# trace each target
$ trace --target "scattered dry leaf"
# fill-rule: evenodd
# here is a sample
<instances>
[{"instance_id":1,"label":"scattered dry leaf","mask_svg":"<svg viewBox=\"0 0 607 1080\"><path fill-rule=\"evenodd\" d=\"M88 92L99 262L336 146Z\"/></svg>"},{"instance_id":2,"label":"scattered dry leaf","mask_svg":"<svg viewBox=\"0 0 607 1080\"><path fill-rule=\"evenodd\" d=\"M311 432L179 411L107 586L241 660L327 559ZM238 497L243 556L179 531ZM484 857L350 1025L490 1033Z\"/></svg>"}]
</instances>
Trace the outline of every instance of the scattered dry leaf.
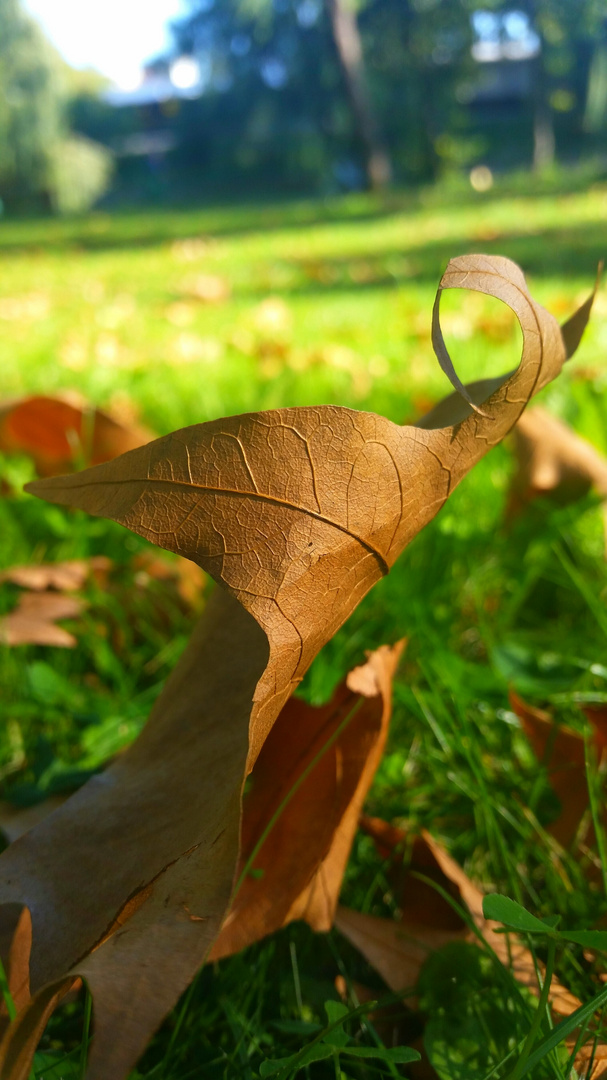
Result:
<instances>
[{"instance_id":1,"label":"scattered dry leaf","mask_svg":"<svg viewBox=\"0 0 607 1080\"><path fill-rule=\"evenodd\" d=\"M409 877L413 873L421 873L435 882L460 905L467 908L479 934L485 939L504 966L509 967L520 983L539 996L535 963L531 954L514 934L494 934L501 924L485 918L482 911L483 894L440 844L426 831L412 842L410 863L400 885L403 894L398 898L403 913L398 921L383 919L342 908L337 909L336 925L383 977L389 987L396 991L415 986L422 966L430 952L449 942L461 940L478 943L478 938L457 915L451 906L431 885ZM364 818L361 823L365 830L376 839L380 851L387 851L391 843L402 850L408 841L407 832L375 818ZM555 1013L566 1016L582 1003L554 978L551 985L550 1002Z\"/></svg>"},{"instance_id":2,"label":"scattered dry leaf","mask_svg":"<svg viewBox=\"0 0 607 1080\"><path fill-rule=\"evenodd\" d=\"M585 1080L604 1080L607 1076L607 1043L600 1042L593 1046L594 1042L590 1041L578 1051L574 1064L577 1075ZM576 1038L571 1038L565 1042L568 1049L571 1053L575 1046ZM591 1072L587 1071L592 1062Z\"/></svg>"},{"instance_id":3,"label":"scattered dry leaf","mask_svg":"<svg viewBox=\"0 0 607 1080\"><path fill-rule=\"evenodd\" d=\"M88 1076L115 1079L126 1074L143 1050L151 1033L199 968L220 928L230 896L240 820L240 791L247 753L249 719L255 686L269 659L267 639L252 617L226 592L215 590L181 660L166 685L140 738L131 748L4 853L3 901L13 902L11 894L25 892L35 931L29 972L34 999L15 1022L0 1049L3 1080L28 1074L13 1070L11 1060L30 1061L42 1021L58 994L66 993L77 974L84 978L94 994L95 1034Z\"/></svg>"},{"instance_id":4,"label":"scattered dry leaf","mask_svg":"<svg viewBox=\"0 0 607 1080\"><path fill-rule=\"evenodd\" d=\"M91 574L99 582L104 582L111 567L111 560L104 556L95 556L89 559L82 559L46 564L16 566L0 572L0 583L8 582L33 591L41 591L52 588L61 591L72 591L81 589Z\"/></svg>"},{"instance_id":5,"label":"scattered dry leaf","mask_svg":"<svg viewBox=\"0 0 607 1080\"><path fill-rule=\"evenodd\" d=\"M0 298L0 319L20 323L30 321L38 321L44 319L49 315L51 308L50 298L46 293L35 292L24 295Z\"/></svg>"},{"instance_id":6,"label":"scattered dry leaf","mask_svg":"<svg viewBox=\"0 0 607 1080\"><path fill-rule=\"evenodd\" d=\"M88 1080L120 1080L135 1063L151 1034L205 958L225 915L238 858L241 788L286 701L317 653L420 529L433 518L462 477L513 427L531 396L559 373L567 353L557 322L530 298L521 270L506 258L466 255L451 262L439 286L433 321L433 339L439 361L459 393L418 427L400 427L379 416L333 406L287 409L230 418L188 428L77 475L37 482L28 489L44 498L113 518L162 546L194 560L227 590L215 593L139 740L101 776L92 779L62 807L2 854L1 902L26 903L33 916L32 1001L8 1031L0 1051L4 1080L21 1080L11 1061L30 1061L39 1018L77 974L88 980L95 1001L95 1031ZM521 364L514 374L491 381L486 394L460 384L445 348L438 319L440 295L445 288L467 288L502 298L518 314L524 341Z\"/></svg>"},{"instance_id":7,"label":"scattered dry leaf","mask_svg":"<svg viewBox=\"0 0 607 1080\"><path fill-rule=\"evenodd\" d=\"M222 304L230 297L231 289L229 282L221 276L213 274L200 274L194 277L188 278L183 282L181 287L184 294L207 304Z\"/></svg>"},{"instance_id":8,"label":"scattered dry leaf","mask_svg":"<svg viewBox=\"0 0 607 1080\"><path fill-rule=\"evenodd\" d=\"M41 476L50 476L72 468L82 458L95 464L109 460L149 441L152 437L151 433L141 428L126 428L105 412L91 407L71 396L69 401L61 397L33 396L0 405L0 451L25 453L33 458L38 472Z\"/></svg>"},{"instance_id":9,"label":"scattered dry leaf","mask_svg":"<svg viewBox=\"0 0 607 1080\"><path fill-rule=\"evenodd\" d=\"M592 487L603 499L607 499L607 459L602 455L586 440L574 432L565 424L542 408L537 406L527 410L521 417L513 432L517 462L517 472L513 480L510 507L511 513L536 497L550 493L563 504L585 495Z\"/></svg>"},{"instance_id":10,"label":"scattered dry leaf","mask_svg":"<svg viewBox=\"0 0 607 1080\"><path fill-rule=\"evenodd\" d=\"M169 562L166 558L150 553L144 553L133 559L133 564L137 571L136 583L146 585L150 579L161 580L176 580L177 590L182 600L190 606L195 607L198 603L206 581L206 576L199 566L191 561L180 557Z\"/></svg>"},{"instance_id":11,"label":"scattered dry leaf","mask_svg":"<svg viewBox=\"0 0 607 1080\"><path fill-rule=\"evenodd\" d=\"M575 838L582 818L589 804L585 759L584 739L580 733L563 725L557 724L549 713L528 704L511 689L509 697L512 708L521 721L523 729L539 762L545 765L550 785L561 802L561 811L557 819L546 830L564 847L568 847ZM600 708L585 707L584 711L593 728L594 745L600 758L607 747L607 710Z\"/></svg>"},{"instance_id":12,"label":"scattered dry leaf","mask_svg":"<svg viewBox=\"0 0 607 1080\"><path fill-rule=\"evenodd\" d=\"M21 596L16 608L12 612L0 619L0 642L10 646L31 644L70 648L76 647L76 638L65 629L56 625L57 620L77 618L86 607L86 603L81 599L48 592L27 592Z\"/></svg>"}]
</instances>

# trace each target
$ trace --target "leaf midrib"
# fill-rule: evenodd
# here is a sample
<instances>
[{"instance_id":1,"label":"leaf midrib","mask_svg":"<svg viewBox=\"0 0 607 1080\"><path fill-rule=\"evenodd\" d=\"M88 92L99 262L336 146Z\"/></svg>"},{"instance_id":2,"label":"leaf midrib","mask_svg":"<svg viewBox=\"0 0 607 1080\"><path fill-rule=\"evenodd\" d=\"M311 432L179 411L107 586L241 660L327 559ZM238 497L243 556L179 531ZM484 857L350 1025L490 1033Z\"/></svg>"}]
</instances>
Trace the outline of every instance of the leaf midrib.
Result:
<instances>
[{"instance_id":1,"label":"leaf midrib","mask_svg":"<svg viewBox=\"0 0 607 1080\"><path fill-rule=\"evenodd\" d=\"M110 480L88 480L83 483L71 483L64 486L68 490L79 489L93 486L104 485L111 487L128 484L163 485L197 490L206 493L230 497L250 498L265 502L309 516L340 531L357 542L376 558L383 576L388 574L389 566L384 556L369 542L344 525L314 510L262 492L227 488L226 487L216 488L208 485L198 484L193 481L185 481L163 478L118 478Z\"/></svg>"}]
</instances>

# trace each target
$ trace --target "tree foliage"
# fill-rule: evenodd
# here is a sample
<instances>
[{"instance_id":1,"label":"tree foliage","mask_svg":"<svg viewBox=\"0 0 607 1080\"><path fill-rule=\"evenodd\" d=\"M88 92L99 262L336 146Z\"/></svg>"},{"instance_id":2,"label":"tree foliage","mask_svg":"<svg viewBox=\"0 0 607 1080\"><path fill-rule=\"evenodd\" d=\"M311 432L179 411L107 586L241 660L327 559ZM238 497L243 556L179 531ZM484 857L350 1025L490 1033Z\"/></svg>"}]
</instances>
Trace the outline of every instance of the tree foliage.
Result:
<instances>
[{"instance_id":1,"label":"tree foliage","mask_svg":"<svg viewBox=\"0 0 607 1080\"><path fill-rule=\"evenodd\" d=\"M0 196L9 207L19 207L34 203L42 206L50 204L52 158L63 136L63 100L58 60L36 25L23 13L17 0L0 0Z\"/></svg>"}]
</instances>

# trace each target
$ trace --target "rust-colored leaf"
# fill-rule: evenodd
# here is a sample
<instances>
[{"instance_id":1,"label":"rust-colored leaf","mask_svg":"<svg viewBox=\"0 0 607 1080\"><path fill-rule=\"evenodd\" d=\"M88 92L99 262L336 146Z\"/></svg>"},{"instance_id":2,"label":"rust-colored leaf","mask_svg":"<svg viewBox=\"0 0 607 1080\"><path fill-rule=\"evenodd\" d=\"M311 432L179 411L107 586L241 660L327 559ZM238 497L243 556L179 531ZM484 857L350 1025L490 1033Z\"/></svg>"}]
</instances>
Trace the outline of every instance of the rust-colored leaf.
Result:
<instances>
[{"instance_id":1,"label":"rust-colored leaf","mask_svg":"<svg viewBox=\"0 0 607 1080\"><path fill-rule=\"evenodd\" d=\"M520 720L538 761L546 767L549 782L561 804L561 811L557 819L549 825L547 830L563 847L568 847L575 838L582 818L589 804L585 759L584 740L580 733L563 725L557 725L550 714L526 702L511 689L509 696L511 706ZM583 710L592 726L594 744L599 758L607 747L607 718L605 708L587 706Z\"/></svg>"},{"instance_id":2,"label":"rust-colored leaf","mask_svg":"<svg viewBox=\"0 0 607 1080\"><path fill-rule=\"evenodd\" d=\"M316 709L293 697L287 702L261 750L249 780L250 788L244 799L240 858L236 878L238 886L231 910L209 957L213 960L233 953L296 919L303 918L316 930L328 931L332 924L342 879L364 798L382 755L389 724L392 675L403 645L392 648L384 646L370 656L365 666L354 670L326 706Z\"/></svg>"},{"instance_id":3,"label":"rust-colored leaf","mask_svg":"<svg viewBox=\"0 0 607 1080\"><path fill-rule=\"evenodd\" d=\"M14 401L10 401L0 405L0 451L25 453L33 459L39 475L48 477L71 469L83 460L96 464L107 461L146 443L153 437L151 433L140 427L126 427L107 413L88 405L76 396L67 398L38 395Z\"/></svg>"},{"instance_id":4,"label":"rust-colored leaf","mask_svg":"<svg viewBox=\"0 0 607 1080\"><path fill-rule=\"evenodd\" d=\"M513 427L531 396L559 373L567 353L557 322L529 296L522 272L506 258L466 255L451 262L441 282L434 315L434 342L442 365L459 388L440 335L438 305L443 288L466 288L500 297L515 311L523 331L523 356L517 371L493 382L486 396L470 405L470 389L419 427L400 427L379 416L332 406L287 409L229 418L187 428L80 474L33 483L28 490L50 500L111 518L203 567L227 591L214 596L140 739L100 777L94 779L48 819L10 847L1 858L0 901L26 903L33 915L32 1009L40 1009L64 979L78 973L88 980L95 998L95 1036L89 1070L89 1080L119 1080L135 1062L151 1033L195 972L216 937L226 909L238 857L240 797L245 771L251 771L282 708L318 651L440 507L473 465ZM26 1009L1 1048L2 1080L19 1080L7 1064L28 1024ZM124 923L107 938L128 901L137 895L141 902Z\"/></svg>"},{"instance_id":5,"label":"rust-colored leaf","mask_svg":"<svg viewBox=\"0 0 607 1080\"><path fill-rule=\"evenodd\" d=\"M15 1011L21 1011L30 1000L29 981L29 960L32 936L32 927L30 914L27 908L19 904L6 904L0 910L0 958ZM0 1038L8 1027L10 1018L7 1002L2 998L0 1002Z\"/></svg>"},{"instance_id":6,"label":"rust-colored leaf","mask_svg":"<svg viewBox=\"0 0 607 1080\"><path fill-rule=\"evenodd\" d=\"M428 832L413 840L408 871L399 884L402 891L398 899L403 914L398 921L379 918L342 908L337 909L336 926L363 954L382 976L391 990L414 988L424 962L432 951L449 942L461 940L478 943L478 938L457 915L451 906L432 886L412 877L412 873L421 873L435 882L461 906L467 908L478 932L487 942L504 966L509 967L518 981L539 996L535 962L531 954L514 934L494 934L501 924L485 919L482 910L483 894L440 844ZM407 844L407 833L377 819L364 818L362 824L383 850L398 836L396 847ZM568 1016L581 1002L554 978L551 985L550 1002L555 1013Z\"/></svg>"},{"instance_id":7,"label":"rust-colored leaf","mask_svg":"<svg viewBox=\"0 0 607 1080\"><path fill-rule=\"evenodd\" d=\"M28 592L21 596L16 608L12 612L0 619L0 642L10 646L33 644L69 648L76 647L76 639L71 633L56 624L59 620L76 618L86 608L86 603L81 599L54 593Z\"/></svg>"},{"instance_id":8,"label":"rust-colored leaf","mask_svg":"<svg viewBox=\"0 0 607 1080\"><path fill-rule=\"evenodd\" d=\"M588 805L588 794L585 765L584 741L579 733L562 725L556 725L550 714L526 702L511 689L509 699L513 710L519 718L536 757L546 768L549 781L561 804L561 814L547 829L565 848L573 841L582 817Z\"/></svg>"},{"instance_id":9,"label":"rust-colored leaf","mask_svg":"<svg viewBox=\"0 0 607 1080\"><path fill-rule=\"evenodd\" d=\"M576 1055L574 1065L577 1075L585 1080L605 1080L607 1076L607 1043L599 1042L595 1046L591 1037L585 1046L581 1048ZM570 1052L574 1050L576 1039L572 1038L565 1042Z\"/></svg>"}]
</instances>

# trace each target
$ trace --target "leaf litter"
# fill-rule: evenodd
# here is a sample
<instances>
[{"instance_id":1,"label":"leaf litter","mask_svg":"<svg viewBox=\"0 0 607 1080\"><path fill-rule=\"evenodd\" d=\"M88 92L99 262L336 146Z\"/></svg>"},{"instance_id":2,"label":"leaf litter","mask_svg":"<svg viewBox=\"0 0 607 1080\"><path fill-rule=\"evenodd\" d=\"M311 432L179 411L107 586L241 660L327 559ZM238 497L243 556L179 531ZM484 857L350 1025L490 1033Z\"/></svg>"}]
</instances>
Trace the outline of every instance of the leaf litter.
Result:
<instances>
[{"instance_id":1,"label":"leaf litter","mask_svg":"<svg viewBox=\"0 0 607 1080\"><path fill-rule=\"evenodd\" d=\"M217 939L228 908L238 862L242 789L283 707L313 659L416 534L433 518L462 478L514 426L531 396L557 376L573 347L552 316L531 299L519 267L503 257L464 256L451 261L439 285L433 319L433 342L440 364L457 390L416 426L400 427L379 416L334 406L286 409L229 418L187 428L82 473L35 482L27 488L44 499L112 518L161 546L193 560L219 582L143 733L129 751L2 854L1 903L28 905L33 925L30 976L33 997L8 1030L0 1048L0 1077L12 1080L27 1076L36 1042L53 1007L81 975L94 998L95 1032L87 1075L90 1080L118 1080L128 1072ZM440 295L448 288L464 288L502 298L515 313L524 333L520 367L503 377L462 386L448 356L439 325Z\"/></svg>"},{"instance_id":2,"label":"leaf litter","mask_svg":"<svg viewBox=\"0 0 607 1080\"><path fill-rule=\"evenodd\" d=\"M149 441L154 436L147 429L133 424L127 426L105 411L91 407L78 393L61 396L36 395L0 403L0 451L11 453L25 453L31 457L40 476L47 477L72 469L83 462L94 464L107 461Z\"/></svg>"}]
</instances>

